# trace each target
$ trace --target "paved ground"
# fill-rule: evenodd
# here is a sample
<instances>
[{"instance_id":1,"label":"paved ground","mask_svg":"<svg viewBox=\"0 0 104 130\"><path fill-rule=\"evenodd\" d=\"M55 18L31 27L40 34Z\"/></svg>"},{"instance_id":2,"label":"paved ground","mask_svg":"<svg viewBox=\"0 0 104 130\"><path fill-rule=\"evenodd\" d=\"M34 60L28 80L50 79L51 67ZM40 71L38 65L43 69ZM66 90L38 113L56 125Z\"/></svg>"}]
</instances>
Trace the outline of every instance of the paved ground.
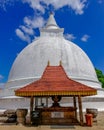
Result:
<instances>
[{"instance_id":1,"label":"paved ground","mask_svg":"<svg viewBox=\"0 0 104 130\"><path fill-rule=\"evenodd\" d=\"M93 123L93 126L92 127L84 126L73 126L75 125L69 126L58 126L60 125L56 126L55 125L49 126L50 125L46 126L40 126L36 127L32 126L26 126L18 125L10 124L12 125L8 124L10 125L6 124L0 124L0 130L104 130L104 112L99 112L98 115L97 119L97 123Z\"/></svg>"},{"instance_id":2,"label":"paved ground","mask_svg":"<svg viewBox=\"0 0 104 130\"><path fill-rule=\"evenodd\" d=\"M97 126L89 127L75 126L43 126L33 127L19 126L12 125L10 126L11 125L7 126L9 125L2 126L4 125L0 126L0 130L104 130L104 126Z\"/></svg>"}]
</instances>

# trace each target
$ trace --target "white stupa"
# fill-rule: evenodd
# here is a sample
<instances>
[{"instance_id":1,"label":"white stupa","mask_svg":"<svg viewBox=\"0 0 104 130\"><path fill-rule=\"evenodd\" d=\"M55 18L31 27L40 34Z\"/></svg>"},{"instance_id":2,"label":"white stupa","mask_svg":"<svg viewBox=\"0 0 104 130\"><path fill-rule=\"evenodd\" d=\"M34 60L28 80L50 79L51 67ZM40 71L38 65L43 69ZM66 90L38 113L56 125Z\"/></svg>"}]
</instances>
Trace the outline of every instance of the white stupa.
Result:
<instances>
[{"instance_id":1,"label":"white stupa","mask_svg":"<svg viewBox=\"0 0 104 130\"><path fill-rule=\"evenodd\" d=\"M65 39L63 35L64 29L59 27L56 22L52 13L50 16L46 25L44 28L40 29L40 36L38 39L34 41L22 50L13 63L5 89L0 92L0 109L8 109L13 108L15 109L19 107L29 107L29 99L25 98L16 97L14 91L15 90L28 84L40 78L41 77L44 70L47 65L47 63L49 60L51 65L59 65L59 61L62 61L62 64L68 76L74 80L82 83L97 89L98 91L98 95L93 97L94 98L88 98L87 102L85 102L85 107L90 107L91 104L89 102L93 100L94 101L96 100L95 106L98 105L99 101L102 97L104 94L103 90L100 83L97 78L94 67L90 60L86 54L82 49L72 42Z\"/></svg>"}]
</instances>

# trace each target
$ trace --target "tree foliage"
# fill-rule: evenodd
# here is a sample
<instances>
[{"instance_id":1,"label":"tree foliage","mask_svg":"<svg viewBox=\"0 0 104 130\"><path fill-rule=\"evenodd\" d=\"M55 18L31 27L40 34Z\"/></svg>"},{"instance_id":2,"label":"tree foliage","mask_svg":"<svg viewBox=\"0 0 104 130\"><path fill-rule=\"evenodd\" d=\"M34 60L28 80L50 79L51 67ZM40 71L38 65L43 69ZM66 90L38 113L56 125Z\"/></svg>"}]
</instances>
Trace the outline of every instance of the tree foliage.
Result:
<instances>
[{"instance_id":1,"label":"tree foliage","mask_svg":"<svg viewBox=\"0 0 104 130\"><path fill-rule=\"evenodd\" d=\"M95 68L96 73L99 81L102 83L102 87L104 88L104 75L102 71L98 69Z\"/></svg>"}]
</instances>

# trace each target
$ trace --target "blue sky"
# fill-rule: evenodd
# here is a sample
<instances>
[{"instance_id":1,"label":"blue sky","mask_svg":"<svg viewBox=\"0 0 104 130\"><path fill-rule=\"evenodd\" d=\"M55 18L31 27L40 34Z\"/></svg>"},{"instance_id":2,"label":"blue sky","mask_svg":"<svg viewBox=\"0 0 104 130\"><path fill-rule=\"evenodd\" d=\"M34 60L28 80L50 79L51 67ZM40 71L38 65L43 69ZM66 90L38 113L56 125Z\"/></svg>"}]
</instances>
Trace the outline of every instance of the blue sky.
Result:
<instances>
[{"instance_id":1,"label":"blue sky","mask_svg":"<svg viewBox=\"0 0 104 130\"><path fill-rule=\"evenodd\" d=\"M39 32L38 28L40 28L44 26L49 16L50 11L54 12L57 23L61 28L64 28L64 34L67 39L70 40L76 44L84 50L91 60L94 66L95 67L103 71L104 74L104 0L0 0L0 86L2 87L7 81L9 72L13 63L15 59L22 49L32 42L35 38L39 36Z\"/></svg>"}]
</instances>

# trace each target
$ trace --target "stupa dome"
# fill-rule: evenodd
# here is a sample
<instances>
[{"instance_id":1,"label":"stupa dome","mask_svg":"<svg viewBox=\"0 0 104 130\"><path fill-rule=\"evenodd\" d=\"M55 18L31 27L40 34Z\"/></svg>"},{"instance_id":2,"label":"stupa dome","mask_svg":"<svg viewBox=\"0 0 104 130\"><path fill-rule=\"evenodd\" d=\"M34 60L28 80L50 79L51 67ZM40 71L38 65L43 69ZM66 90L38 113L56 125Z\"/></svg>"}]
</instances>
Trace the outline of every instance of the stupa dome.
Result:
<instances>
[{"instance_id":1,"label":"stupa dome","mask_svg":"<svg viewBox=\"0 0 104 130\"><path fill-rule=\"evenodd\" d=\"M53 65L59 65L59 61L62 61L62 64L68 76L74 80L75 80L84 84L91 86L95 88L101 88L101 86L97 78L94 67L90 60L86 54L82 49L72 42L65 39L63 35L63 33L64 29L59 28L54 18L53 14L50 14L49 20L44 28L40 29L40 37L36 40L34 41L22 50L15 60L11 69L6 87L11 88L16 88L22 87L27 84L40 78L44 70L47 65L48 61L50 61L50 64Z\"/></svg>"}]
</instances>

